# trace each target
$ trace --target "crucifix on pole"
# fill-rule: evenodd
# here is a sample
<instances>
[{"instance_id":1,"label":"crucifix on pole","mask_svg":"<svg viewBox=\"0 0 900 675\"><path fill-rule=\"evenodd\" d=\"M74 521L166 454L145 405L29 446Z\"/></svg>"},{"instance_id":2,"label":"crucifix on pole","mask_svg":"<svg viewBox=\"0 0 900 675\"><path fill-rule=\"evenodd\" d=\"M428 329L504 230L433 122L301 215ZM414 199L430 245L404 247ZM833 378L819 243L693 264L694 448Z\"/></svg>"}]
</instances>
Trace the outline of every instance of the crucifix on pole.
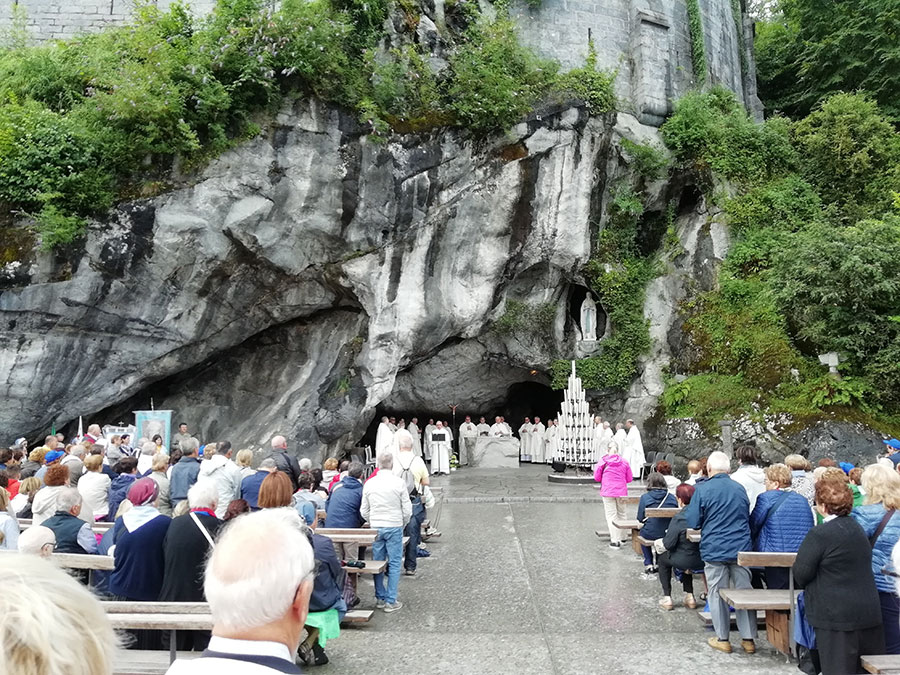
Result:
<instances>
[{"instance_id":1,"label":"crucifix on pole","mask_svg":"<svg viewBox=\"0 0 900 675\"><path fill-rule=\"evenodd\" d=\"M456 433L452 432L456 427L456 411L458 407L458 404L448 404L448 406L452 412L452 425L450 433L453 440L457 445L457 454L459 449L458 440L456 437Z\"/></svg>"}]
</instances>

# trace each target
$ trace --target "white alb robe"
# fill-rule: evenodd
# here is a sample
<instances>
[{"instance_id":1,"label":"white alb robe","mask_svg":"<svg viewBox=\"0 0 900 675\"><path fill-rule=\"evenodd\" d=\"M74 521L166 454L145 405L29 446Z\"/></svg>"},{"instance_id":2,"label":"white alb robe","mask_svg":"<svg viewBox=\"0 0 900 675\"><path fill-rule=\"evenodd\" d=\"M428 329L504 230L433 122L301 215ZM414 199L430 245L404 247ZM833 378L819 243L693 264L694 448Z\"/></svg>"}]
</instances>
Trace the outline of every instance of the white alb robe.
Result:
<instances>
[{"instance_id":1,"label":"white alb robe","mask_svg":"<svg viewBox=\"0 0 900 675\"><path fill-rule=\"evenodd\" d=\"M431 443L431 434L436 428L434 424L429 424L425 426L424 435L424 451L426 461L431 461L433 451Z\"/></svg>"},{"instance_id":2,"label":"white alb robe","mask_svg":"<svg viewBox=\"0 0 900 675\"><path fill-rule=\"evenodd\" d=\"M459 434L460 443L459 448L459 464L468 464L469 458L474 452L476 439L478 434L476 425L470 422L460 425Z\"/></svg>"},{"instance_id":3,"label":"white alb robe","mask_svg":"<svg viewBox=\"0 0 900 675\"><path fill-rule=\"evenodd\" d=\"M383 452L391 451L394 435L387 423L381 422L378 427L375 445L375 453L376 457Z\"/></svg>"},{"instance_id":4,"label":"white alb robe","mask_svg":"<svg viewBox=\"0 0 900 675\"><path fill-rule=\"evenodd\" d=\"M451 437L450 430L446 428L439 428L435 427L429 437L431 441L432 462L431 463L432 474L443 473L449 474L450 472ZM441 437L442 436L444 440L435 440Z\"/></svg>"},{"instance_id":5,"label":"white alb robe","mask_svg":"<svg viewBox=\"0 0 900 675\"><path fill-rule=\"evenodd\" d=\"M532 425L531 435L531 459L532 463L546 463L547 459L544 440L546 428L544 424L540 422Z\"/></svg>"},{"instance_id":6,"label":"white alb robe","mask_svg":"<svg viewBox=\"0 0 900 675\"><path fill-rule=\"evenodd\" d=\"M602 446L603 454L605 454L609 443L613 441L614 433L612 429L608 426L604 426L602 434Z\"/></svg>"},{"instance_id":7,"label":"white alb robe","mask_svg":"<svg viewBox=\"0 0 900 675\"><path fill-rule=\"evenodd\" d=\"M624 454L626 450L626 433L624 429L618 429L614 435L613 440L617 445L618 450L618 454L624 458Z\"/></svg>"},{"instance_id":8,"label":"white alb robe","mask_svg":"<svg viewBox=\"0 0 900 675\"><path fill-rule=\"evenodd\" d=\"M412 437L413 441L413 453L420 457L422 456L421 440L420 431L415 423L411 422L408 428L408 430Z\"/></svg>"},{"instance_id":9,"label":"white alb robe","mask_svg":"<svg viewBox=\"0 0 900 675\"><path fill-rule=\"evenodd\" d=\"M548 427L545 433L545 454L548 462L558 459L559 451L559 430L558 426L554 425Z\"/></svg>"},{"instance_id":10,"label":"white alb robe","mask_svg":"<svg viewBox=\"0 0 900 675\"><path fill-rule=\"evenodd\" d=\"M532 454L532 423L523 423L518 430L520 441L520 457L526 458L530 458Z\"/></svg>"},{"instance_id":11,"label":"white alb robe","mask_svg":"<svg viewBox=\"0 0 900 675\"><path fill-rule=\"evenodd\" d=\"M490 428L490 436L495 437L500 437L510 435L507 432L506 424L502 423L494 423Z\"/></svg>"},{"instance_id":12,"label":"white alb robe","mask_svg":"<svg viewBox=\"0 0 900 675\"><path fill-rule=\"evenodd\" d=\"M491 426L486 423L479 423L476 427L478 437L479 436L489 436L491 431Z\"/></svg>"},{"instance_id":13,"label":"white alb robe","mask_svg":"<svg viewBox=\"0 0 900 675\"><path fill-rule=\"evenodd\" d=\"M629 464L635 477L639 476L645 461L645 456L642 444L640 433L636 426L632 425L626 436L625 443L627 453L623 456Z\"/></svg>"},{"instance_id":14,"label":"white alb robe","mask_svg":"<svg viewBox=\"0 0 900 675\"><path fill-rule=\"evenodd\" d=\"M597 462L602 456L606 454L603 442L603 425L602 424L594 424L592 428L591 446L593 455Z\"/></svg>"}]
</instances>

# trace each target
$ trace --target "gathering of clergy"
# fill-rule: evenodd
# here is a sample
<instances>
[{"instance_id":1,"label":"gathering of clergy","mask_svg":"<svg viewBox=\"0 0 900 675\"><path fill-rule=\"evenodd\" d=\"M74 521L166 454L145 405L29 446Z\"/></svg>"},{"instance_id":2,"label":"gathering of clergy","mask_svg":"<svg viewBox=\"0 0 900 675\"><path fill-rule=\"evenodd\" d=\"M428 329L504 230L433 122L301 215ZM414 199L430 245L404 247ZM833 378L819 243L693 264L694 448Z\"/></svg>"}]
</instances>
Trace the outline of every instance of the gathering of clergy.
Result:
<instances>
[{"instance_id":1,"label":"gathering of clergy","mask_svg":"<svg viewBox=\"0 0 900 675\"><path fill-rule=\"evenodd\" d=\"M412 435L414 452L431 464L432 475L450 475L454 433L448 422L431 419L421 432L417 418L413 417L407 426L405 420L384 416L378 426L375 443L375 456L386 452L397 453L396 432L403 428ZM612 423L597 415L593 420L591 442L593 454L597 459L604 454L611 443L615 443L622 457L629 463L635 475L639 475L645 461L645 457L640 432L631 418L622 423L616 423L614 432ZM559 441L557 421L550 418L545 426L540 417L526 417L517 430L520 447L520 460L537 464L549 464L563 459ZM470 416L466 416L458 431L458 466L468 465L478 437L514 437L514 432L503 416L496 416L490 426L483 416L476 425Z\"/></svg>"}]
</instances>

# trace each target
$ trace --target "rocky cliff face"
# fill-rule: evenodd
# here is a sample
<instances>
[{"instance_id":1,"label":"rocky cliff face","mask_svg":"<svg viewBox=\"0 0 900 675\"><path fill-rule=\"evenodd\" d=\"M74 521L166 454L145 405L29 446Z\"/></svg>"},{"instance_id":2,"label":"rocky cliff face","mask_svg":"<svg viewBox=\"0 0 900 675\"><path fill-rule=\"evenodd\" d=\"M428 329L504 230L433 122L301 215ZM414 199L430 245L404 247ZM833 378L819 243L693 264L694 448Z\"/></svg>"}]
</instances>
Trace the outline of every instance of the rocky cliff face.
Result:
<instances>
[{"instance_id":1,"label":"rocky cliff face","mask_svg":"<svg viewBox=\"0 0 900 675\"><path fill-rule=\"evenodd\" d=\"M656 134L627 116L596 119L576 107L545 113L515 127L508 136L478 144L458 133L396 138L387 144L372 143L351 117L312 101L286 108L263 135L214 161L194 182L161 197L122 205L106 222L92 225L83 248L54 257L34 251L6 266L0 305L2 324L0 433L14 437L103 411L106 417L153 403L193 422L203 437L226 435L241 442L256 442L278 429L293 439L302 454L314 455L358 438L381 401L426 406L444 395L451 379L466 396L501 401L511 383L533 378L531 371L572 346L571 321L564 306L591 251L592 213L602 206L606 184L628 170L618 150L619 139ZM499 338L487 329L509 298L560 306L554 328L539 350L514 338ZM433 377L416 377L423 367Z\"/></svg>"}]
</instances>

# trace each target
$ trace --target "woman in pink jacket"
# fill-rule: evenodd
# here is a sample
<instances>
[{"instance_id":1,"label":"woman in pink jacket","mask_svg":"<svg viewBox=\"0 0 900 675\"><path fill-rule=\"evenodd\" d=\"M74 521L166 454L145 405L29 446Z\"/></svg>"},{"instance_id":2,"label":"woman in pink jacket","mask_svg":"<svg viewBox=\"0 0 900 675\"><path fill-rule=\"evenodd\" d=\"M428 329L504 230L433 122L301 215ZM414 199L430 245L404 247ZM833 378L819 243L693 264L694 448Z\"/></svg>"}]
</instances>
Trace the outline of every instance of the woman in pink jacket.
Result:
<instances>
[{"instance_id":1,"label":"woman in pink jacket","mask_svg":"<svg viewBox=\"0 0 900 675\"><path fill-rule=\"evenodd\" d=\"M633 479L632 471L628 463L623 460L619 453L617 444L613 442L608 445L608 454L603 457L594 469L594 481L601 483L600 493L603 500L604 509L610 538L609 547L616 549L620 548L625 535L623 531L613 526L613 520L617 518L621 520L625 517L625 498L627 494L627 486ZM599 537L603 536L599 530L594 533Z\"/></svg>"}]
</instances>

